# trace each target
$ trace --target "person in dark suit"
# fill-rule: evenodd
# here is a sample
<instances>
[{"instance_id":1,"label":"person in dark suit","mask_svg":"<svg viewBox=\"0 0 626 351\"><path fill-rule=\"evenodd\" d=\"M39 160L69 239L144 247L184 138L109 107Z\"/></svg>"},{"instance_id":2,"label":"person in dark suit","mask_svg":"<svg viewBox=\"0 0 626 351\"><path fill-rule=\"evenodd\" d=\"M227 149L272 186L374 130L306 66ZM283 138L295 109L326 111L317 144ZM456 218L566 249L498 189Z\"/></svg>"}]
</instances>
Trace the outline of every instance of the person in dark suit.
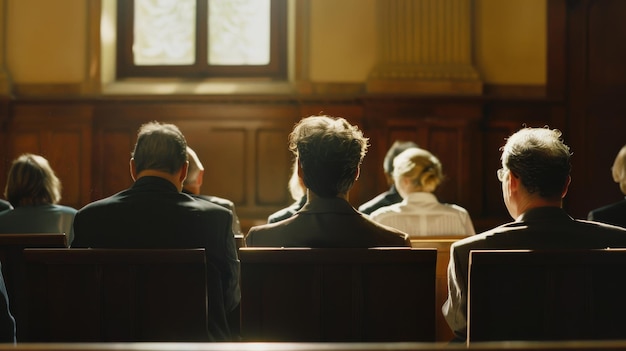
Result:
<instances>
[{"instance_id":1,"label":"person in dark suit","mask_svg":"<svg viewBox=\"0 0 626 351\"><path fill-rule=\"evenodd\" d=\"M273 213L268 216L268 223L278 222L291 217L303 207L307 203L306 189L300 177L298 177L297 164L297 160L294 160L292 171L292 175L290 178L288 185L289 191L292 198L295 202L289 206Z\"/></svg>"},{"instance_id":2,"label":"person in dark suit","mask_svg":"<svg viewBox=\"0 0 626 351\"><path fill-rule=\"evenodd\" d=\"M15 320L13 316L10 311L9 304L9 299L4 279L2 273L0 268L0 343L16 343L16 327Z\"/></svg>"},{"instance_id":3,"label":"person in dark suit","mask_svg":"<svg viewBox=\"0 0 626 351\"><path fill-rule=\"evenodd\" d=\"M452 244L448 269L448 297L442 308L443 315L455 335L457 341L465 340L467 335L467 320L468 264L470 250L483 249L598 249L610 247L626 247L626 230L621 228L600 223L573 219L562 208L562 200L566 195L570 181L570 148L562 142L560 131L546 128L524 128L510 136L502 150L502 168L498 170L497 175L502 184L502 191L504 202L511 216L515 221L495 228L481 234L466 238Z\"/></svg>"},{"instance_id":4,"label":"person in dark suit","mask_svg":"<svg viewBox=\"0 0 626 351\"><path fill-rule=\"evenodd\" d=\"M13 209L12 204L11 206L10 202L0 199L0 212L8 210Z\"/></svg>"},{"instance_id":5,"label":"person in dark suit","mask_svg":"<svg viewBox=\"0 0 626 351\"><path fill-rule=\"evenodd\" d=\"M203 183L204 167L194 150L187 146L187 152L189 165L187 177L183 183L183 187L182 192L190 195L196 198L203 199L221 206L231 211L233 220L232 223L232 227L233 235L241 235L240 223L236 212L234 203L230 200L215 196L203 195L200 190Z\"/></svg>"},{"instance_id":6,"label":"person in dark suit","mask_svg":"<svg viewBox=\"0 0 626 351\"><path fill-rule=\"evenodd\" d=\"M367 139L357 127L349 124L345 119L326 116L312 116L303 119L296 125L289 137L289 148L297 158L298 174L307 188L307 202L302 209L290 218L279 222L252 227L246 238L247 246L335 248L362 248L382 246L410 246L408 235L392 228L375 223L351 206L348 200L348 193L359 175L360 165L367 150Z\"/></svg>"},{"instance_id":7,"label":"person in dark suit","mask_svg":"<svg viewBox=\"0 0 626 351\"><path fill-rule=\"evenodd\" d=\"M232 230L232 213L221 206L181 193L182 185L188 170L186 139L175 125L150 122L141 126L130 162L131 175L134 181L132 187L109 197L90 203L77 212L74 222L75 239L72 246L76 248L133 248L138 249L177 248L202 248L206 250L207 262L212 263L220 273L220 279L212 286L221 285L224 313L228 313L238 307L240 299L239 280L239 262ZM231 336L228 326L223 315L210 316L209 321L211 337L215 340L228 340ZM210 300L214 305L220 301Z\"/></svg>"},{"instance_id":8,"label":"person in dark suit","mask_svg":"<svg viewBox=\"0 0 626 351\"><path fill-rule=\"evenodd\" d=\"M393 176L394 167L393 165L393 161L395 157L404 151L410 148L418 148L417 144L411 141L395 141L387 152L383 163L383 167L386 179L389 189L363 204L358 207L359 211L366 214L370 214L379 208L389 206L401 202L403 199L396 188Z\"/></svg>"},{"instance_id":9,"label":"person in dark suit","mask_svg":"<svg viewBox=\"0 0 626 351\"><path fill-rule=\"evenodd\" d=\"M625 199L618 202L595 209L589 212L588 216L588 220L592 220L615 225L626 228L626 199ZM621 149L615 159L612 168L612 176L614 181L619 184L621 192L626 196L626 145L621 148Z\"/></svg>"}]
</instances>

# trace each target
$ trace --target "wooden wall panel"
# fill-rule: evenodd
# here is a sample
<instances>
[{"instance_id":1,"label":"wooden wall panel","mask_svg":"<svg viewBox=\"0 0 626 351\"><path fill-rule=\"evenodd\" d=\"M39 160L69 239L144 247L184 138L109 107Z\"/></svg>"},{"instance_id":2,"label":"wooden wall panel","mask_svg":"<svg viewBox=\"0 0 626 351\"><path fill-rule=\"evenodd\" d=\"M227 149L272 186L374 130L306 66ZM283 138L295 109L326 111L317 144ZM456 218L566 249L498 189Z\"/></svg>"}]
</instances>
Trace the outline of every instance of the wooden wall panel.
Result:
<instances>
[{"instance_id":1,"label":"wooden wall panel","mask_svg":"<svg viewBox=\"0 0 626 351\"><path fill-rule=\"evenodd\" d=\"M538 99L525 101L455 98L437 99L414 97L410 99L371 98L364 103L360 99L292 103L268 98L266 102L252 101L223 102L177 100L171 97L166 101L143 99L118 99L91 101L59 101L51 107L36 101L17 104L7 128L9 137L6 155L29 150L47 154L62 177L67 187L63 197L79 207L132 186L128 163L140 124L153 120L174 123L179 127L206 167L202 193L223 197L234 201L245 232L250 225L264 223L268 215L292 202L287 189L287 183L291 172L292 156L288 149L288 135L300 117L322 112L344 117L361 128L370 141L369 151L362 165L360 177L350 193L350 201L355 207L388 188L381 167L387 148L397 139L411 139L440 157L447 178L438 192L441 201L459 204L467 209L476 223L477 231L493 224L510 220L501 200L501 191L494 174L499 165L499 149L506 137L526 122L549 124L554 120L562 121L562 109L554 108L559 104Z\"/></svg>"},{"instance_id":2,"label":"wooden wall panel","mask_svg":"<svg viewBox=\"0 0 626 351\"><path fill-rule=\"evenodd\" d=\"M176 123L186 137L188 145L196 151L205 169L201 191L204 194L218 196L230 199L237 205L241 205L247 203L245 182L246 166L246 156L245 149L247 137L247 130L242 126L220 127L219 123L199 122L181 122Z\"/></svg>"},{"instance_id":3,"label":"wooden wall panel","mask_svg":"<svg viewBox=\"0 0 626 351\"><path fill-rule=\"evenodd\" d=\"M92 195L94 200L103 198L112 195L129 187L133 183L130 171L130 160L135 141L135 132L128 130L117 130L113 129L100 131L99 136L99 142L100 146L95 157L99 166L93 170L94 184L97 184L96 189Z\"/></svg>"},{"instance_id":4,"label":"wooden wall panel","mask_svg":"<svg viewBox=\"0 0 626 351\"><path fill-rule=\"evenodd\" d=\"M256 201L259 205L280 207L292 201L287 185L291 174L291 167L293 158L292 153L288 151L287 130L273 129L262 129L256 132L256 172L257 174L255 188L257 189L256 194Z\"/></svg>"},{"instance_id":5,"label":"wooden wall panel","mask_svg":"<svg viewBox=\"0 0 626 351\"><path fill-rule=\"evenodd\" d=\"M41 155L46 158L61 181L63 187L61 204L78 208L90 200L89 191L91 184L91 147L92 143L91 126L92 107L85 104L69 104L49 103L47 104L16 104L12 110L13 116L8 126L8 134L7 159L11 160L23 153L33 153ZM3 187L6 180L6 175L2 175Z\"/></svg>"},{"instance_id":6,"label":"wooden wall panel","mask_svg":"<svg viewBox=\"0 0 626 351\"><path fill-rule=\"evenodd\" d=\"M626 42L626 28L623 24L626 7L626 2L622 0L602 0L588 2L588 50L586 51L588 55L587 76L589 88L593 90L602 90L626 86L626 50L622 43Z\"/></svg>"},{"instance_id":7,"label":"wooden wall panel","mask_svg":"<svg viewBox=\"0 0 626 351\"><path fill-rule=\"evenodd\" d=\"M616 185L609 178L610 168L619 148L626 143L626 138L623 132L626 128L626 72L624 64L626 57L626 29L624 25L623 14L626 9L626 2L617 0L567 0L568 33L567 62L569 80L567 102L568 113L566 135L573 152L572 163L572 181L565 204L575 218L585 218L590 210L623 198Z\"/></svg>"}]
</instances>

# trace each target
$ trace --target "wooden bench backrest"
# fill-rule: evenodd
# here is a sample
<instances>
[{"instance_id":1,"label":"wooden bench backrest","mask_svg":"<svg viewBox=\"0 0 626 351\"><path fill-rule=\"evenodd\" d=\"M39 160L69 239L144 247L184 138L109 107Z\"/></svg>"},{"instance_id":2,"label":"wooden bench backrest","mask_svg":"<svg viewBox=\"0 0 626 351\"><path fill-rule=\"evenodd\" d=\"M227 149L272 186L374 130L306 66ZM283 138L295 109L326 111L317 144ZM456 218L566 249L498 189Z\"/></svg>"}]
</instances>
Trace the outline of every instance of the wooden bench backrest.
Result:
<instances>
[{"instance_id":1,"label":"wooden bench backrest","mask_svg":"<svg viewBox=\"0 0 626 351\"><path fill-rule=\"evenodd\" d=\"M436 306L437 310L436 317L436 341L450 341L454 336L440 310L447 298L447 270L450 254L450 247L453 243L466 237L467 236L427 236L417 238L411 237L411 245L415 248L433 248L437 249L436 280Z\"/></svg>"},{"instance_id":2,"label":"wooden bench backrest","mask_svg":"<svg viewBox=\"0 0 626 351\"><path fill-rule=\"evenodd\" d=\"M21 327L26 328L26 342L94 342L117 341L207 341L207 294L205 254L203 249L26 249L24 253L28 283L28 322Z\"/></svg>"},{"instance_id":3,"label":"wooden bench backrest","mask_svg":"<svg viewBox=\"0 0 626 351\"><path fill-rule=\"evenodd\" d=\"M434 308L436 249L391 248L369 249L299 249L241 248L240 252L241 266L241 322L243 339L249 341L434 341L435 312Z\"/></svg>"},{"instance_id":4,"label":"wooden bench backrest","mask_svg":"<svg viewBox=\"0 0 626 351\"><path fill-rule=\"evenodd\" d=\"M468 296L468 341L521 340L581 340L626 339L626 304L621 302L623 293L626 289L626 281L623 277L626 271L626 250L547 251L505 250L471 251L470 256L470 266Z\"/></svg>"},{"instance_id":5,"label":"wooden bench backrest","mask_svg":"<svg viewBox=\"0 0 626 351\"><path fill-rule=\"evenodd\" d=\"M67 236L63 233L19 233L15 234L0 234L0 261L2 265L2 271L10 301L10 308L18 326L20 325L25 318L23 315L26 307L24 298L25 294L24 267L23 257L22 253L24 248L63 248L67 246ZM18 340L21 338L23 329L18 327L17 332Z\"/></svg>"}]
</instances>

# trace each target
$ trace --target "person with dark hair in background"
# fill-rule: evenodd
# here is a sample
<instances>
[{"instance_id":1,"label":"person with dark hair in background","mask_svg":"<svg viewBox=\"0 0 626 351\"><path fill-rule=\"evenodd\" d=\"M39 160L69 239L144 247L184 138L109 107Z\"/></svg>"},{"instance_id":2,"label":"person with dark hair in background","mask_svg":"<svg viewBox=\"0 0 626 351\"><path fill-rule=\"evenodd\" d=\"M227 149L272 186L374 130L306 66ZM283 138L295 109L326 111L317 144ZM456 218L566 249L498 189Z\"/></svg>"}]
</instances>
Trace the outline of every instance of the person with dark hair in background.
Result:
<instances>
[{"instance_id":1,"label":"person with dark hair in background","mask_svg":"<svg viewBox=\"0 0 626 351\"><path fill-rule=\"evenodd\" d=\"M570 148L562 142L560 131L546 128L523 128L509 137L502 149L502 167L497 172L497 177L501 181L504 203L514 221L500 226L483 233L460 240L451 245L448 273L448 297L442 308L443 315L456 337L456 341L467 340L467 306L469 255L471 250L490 249L524 249L531 250L554 249L601 249L611 247L626 247L626 230L619 227L589 221L575 220L562 209L562 201L566 194L570 183Z\"/></svg>"},{"instance_id":2,"label":"person with dark hair in background","mask_svg":"<svg viewBox=\"0 0 626 351\"><path fill-rule=\"evenodd\" d=\"M297 159L297 172L307 189L307 202L301 210L291 217L282 221L251 228L246 238L247 247L302 247L325 248L364 248L382 246L410 246L408 235L392 228L380 225L372 221L352 207L348 201L348 193L359 176L361 163L367 151L368 141L357 127L350 124L344 119L325 116L313 116L302 119L295 127L289 137L289 147Z\"/></svg>"},{"instance_id":3,"label":"person with dark hair in background","mask_svg":"<svg viewBox=\"0 0 626 351\"><path fill-rule=\"evenodd\" d=\"M130 173L135 183L128 189L106 198L90 203L77 212L74 222L75 239L73 247L88 248L170 249L205 248L207 262L215 266L219 274L219 281L213 281L212 273L207 276L209 286L221 286L222 303L213 296L208 298L212 302L209 315L209 332L208 339L216 341L231 340L235 338L226 322L226 315L238 308L240 300L239 275L239 262L232 230L232 213L223 207L204 200L197 199L181 192L188 171L187 146L184 136L175 125L150 122L140 127L130 163Z\"/></svg>"},{"instance_id":4,"label":"person with dark hair in background","mask_svg":"<svg viewBox=\"0 0 626 351\"><path fill-rule=\"evenodd\" d=\"M359 211L366 214L370 214L379 208L391 205L402 201L402 197L398 192L394 183L393 174L394 167L393 162L394 158L406 149L419 146L417 144L411 141L395 141L386 153L383 164L383 168L389 189L363 204L358 207Z\"/></svg>"},{"instance_id":5,"label":"person with dark hair in background","mask_svg":"<svg viewBox=\"0 0 626 351\"><path fill-rule=\"evenodd\" d=\"M621 200L621 201L598 208L589 212L587 219L610 224L626 228L626 199ZM618 183L621 191L626 196L626 145L621 148L621 149L615 159L612 168L611 168L613 180Z\"/></svg>"},{"instance_id":6,"label":"person with dark hair in background","mask_svg":"<svg viewBox=\"0 0 626 351\"><path fill-rule=\"evenodd\" d=\"M204 167L194 150L187 146L188 161L189 163L188 173L183 185L182 192L190 195L196 198L203 199L221 206L231 211L233 220L232 227L233 235L241 235L240 223L236 212L234 203L230 200L215 196L203 195L199 192L203 183Z\"/></svg>"},{"instance_id":7,"label":"person with dark hair in background","mask_svg":"<svg viewBox=\"0 0 626 351\"><path fill-rule=\"evenodd\" d=\"M48 161L42 156L31 154L23 154L14 160L8 174L7 183L5 189L5 196L12 205L13 210L0 212L0 233L18 234L23 233L62 233L66 235L68 248L74 239L73 222L77 210L71 207L57 204L61 198L61 183L55 174Z\"/></svg>"},{"instance_id":8,"label":"person with dark hair in background","mask_svg":"<svg viewBox=\"0 0 626 351\"><path fill-rule=\"evenodd\" d=\"M292 198L295 202L289 206L273 213L268 216L268 223L274 223L291 217L303 207L307 201L306 190L301 178L298 175L297 159L295 159L292 169L292 174L289 181L288 186L289 191Z\"/></svg>"}]
</instances>

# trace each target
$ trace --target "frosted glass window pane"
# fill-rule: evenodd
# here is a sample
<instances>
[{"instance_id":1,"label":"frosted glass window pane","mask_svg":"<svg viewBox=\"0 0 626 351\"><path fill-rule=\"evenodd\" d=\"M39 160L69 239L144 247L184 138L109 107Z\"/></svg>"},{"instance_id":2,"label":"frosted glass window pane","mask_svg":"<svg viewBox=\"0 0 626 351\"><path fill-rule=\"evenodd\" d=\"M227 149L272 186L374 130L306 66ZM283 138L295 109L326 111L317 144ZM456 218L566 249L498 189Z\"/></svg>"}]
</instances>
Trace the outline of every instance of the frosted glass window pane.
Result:
<instances>
[{"instance_id":1,"label":"frosted glass window pane","mask_svg":"<svg viewBox=\"0 0 626 351\"><path fill-rule=\"evenodd\" d=\"M134 43L133 47L134 61L136 65L189 65L195 63L195 46L196 0L135 0L134 15Z\"/></svg>"},{"instance_id":2,"label":"frosted glass window pane","mask_svg":"<svg viewBox=\"0 0 626 351\"><path fill-rule=\"evenodd\" d=\"M270 0L209 0L209 50L208 61L210 65L268 65L270 60Z\"/></svg>"}]
</instances>

